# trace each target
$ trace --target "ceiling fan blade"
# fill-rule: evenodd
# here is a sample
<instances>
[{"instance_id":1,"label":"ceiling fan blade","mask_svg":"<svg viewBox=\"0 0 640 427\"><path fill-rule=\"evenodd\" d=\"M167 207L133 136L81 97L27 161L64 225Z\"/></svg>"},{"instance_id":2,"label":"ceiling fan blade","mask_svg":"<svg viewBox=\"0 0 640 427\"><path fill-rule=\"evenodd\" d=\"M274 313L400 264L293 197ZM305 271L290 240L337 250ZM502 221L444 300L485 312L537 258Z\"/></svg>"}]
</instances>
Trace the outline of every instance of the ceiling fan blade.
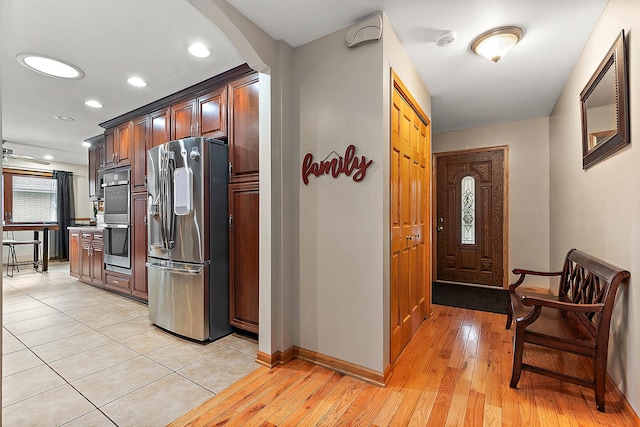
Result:
<instances>
[{"instance_id":1,"label":"ceiling fan blade","mask_svg":"<svg viewBox=\"0 0 640 427\"><path fill-rule=\"evenodd\" d=\"M5 159L11 159L20 160L28 162L35 163L43 165L50 165L50 162L42 160L36 159L31 156L24 155L10 154L5 153L4 156Z\"/></svg>"}]
</instances>

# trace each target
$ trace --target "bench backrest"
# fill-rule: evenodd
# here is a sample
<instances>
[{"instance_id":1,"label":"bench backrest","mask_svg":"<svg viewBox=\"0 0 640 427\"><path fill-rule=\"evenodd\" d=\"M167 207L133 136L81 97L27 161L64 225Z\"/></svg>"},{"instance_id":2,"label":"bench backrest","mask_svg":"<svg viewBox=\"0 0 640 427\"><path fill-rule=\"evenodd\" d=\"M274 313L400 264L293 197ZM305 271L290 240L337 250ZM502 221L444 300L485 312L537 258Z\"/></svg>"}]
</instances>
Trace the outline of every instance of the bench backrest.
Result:
<instances>
[{"instance_id":1,"label":"bench backrest","mask_svg":"<svg viewBox=\"0 0 640 427\"><path fill-rule=\"evenodd\" d=\"M599 313L594 312L588 313L576 313L579 318L598 340L599 333L604 333L601 338L607 337L616 293L620 282L631 276L629 272L576 249L571 249L566 256L560 281L558 295L561 300L577 304L604 304L603 310Z\"/></svg>"}]
</instances>

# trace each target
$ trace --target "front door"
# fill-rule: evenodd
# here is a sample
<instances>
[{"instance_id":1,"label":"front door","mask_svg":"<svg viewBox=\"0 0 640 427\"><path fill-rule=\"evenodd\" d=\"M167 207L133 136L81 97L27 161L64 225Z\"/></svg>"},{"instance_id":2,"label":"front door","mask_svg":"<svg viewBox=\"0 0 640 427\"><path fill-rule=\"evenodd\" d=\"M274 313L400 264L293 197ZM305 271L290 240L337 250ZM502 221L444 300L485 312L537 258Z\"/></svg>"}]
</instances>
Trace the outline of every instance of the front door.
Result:
<instances>
[{"instance_id":1,"label":"front door","mask_svg":"<svg viewBox=\"0 0 640 427\"><path fill-rule=\"evenodd\" d=\"M436 200L437 280L499 286L504 287L505 229L505 167L506 147L441 154L436 155Z\"/></svg>"}]
</instances>

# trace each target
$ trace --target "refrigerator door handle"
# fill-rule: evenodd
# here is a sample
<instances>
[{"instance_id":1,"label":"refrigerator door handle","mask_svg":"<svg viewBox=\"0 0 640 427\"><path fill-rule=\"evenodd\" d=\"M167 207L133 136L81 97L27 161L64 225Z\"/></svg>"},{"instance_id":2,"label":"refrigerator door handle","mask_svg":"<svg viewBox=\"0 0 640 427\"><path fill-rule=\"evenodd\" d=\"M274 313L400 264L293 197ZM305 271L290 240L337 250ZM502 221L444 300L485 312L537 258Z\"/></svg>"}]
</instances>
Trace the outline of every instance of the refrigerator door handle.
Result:
<instances>
[{"instance_id":1,"label":"refrigerator door handle","mask_svg":"<svg viewBox=\"0 0 640 427\"><path fill-rule=\"evenodd\" d=\"M163 271L168 271L179 274L192 275L197 275L202 272L202 268L200 267L194 269L176 268L165 266L150 263L146 263L145 266L153 268L157 268Z\"/></svg>"},{"instance_id":2,"label":"refrigerator door handle","mask_svg":"<svg viewBox=\"0 0 640 427\"><path fill-rule=\"evenodd\" d=\"M172 189L173 170L175 167L174 162L175 157L173 151L167 151L163 157L163 164L161 168L161 180L160 184L161 202L161 225L163 242L167 250L173 249L175 245L174 237L175 233L175 220L172 203L173 198Z\"/></svg>"},{"instance_id":3,"label":"refrigerator door handle","mask_svg":"<svg viewBox=\"0 0 640 427\"><path fill-rule=\"evenodd\" d=\"M179 274L192 275L197 275L203 273L203 267L209 264L208 262L198 265L184 264L182 263L168 262L149 261L145 263L146 267L151 268L156 268L161 270Z\"/></svg>"}]
</instances>

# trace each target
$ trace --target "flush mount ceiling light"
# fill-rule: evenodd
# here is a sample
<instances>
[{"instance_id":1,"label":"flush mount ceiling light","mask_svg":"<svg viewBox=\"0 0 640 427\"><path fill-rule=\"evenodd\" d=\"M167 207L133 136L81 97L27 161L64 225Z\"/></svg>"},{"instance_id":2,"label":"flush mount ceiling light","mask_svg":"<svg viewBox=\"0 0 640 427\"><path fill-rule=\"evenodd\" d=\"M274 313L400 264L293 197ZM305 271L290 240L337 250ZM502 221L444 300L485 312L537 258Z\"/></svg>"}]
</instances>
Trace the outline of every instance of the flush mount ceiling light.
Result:
<instances>
[{"instance_id":1,"label":"flush mount ceiling light","mask_svg":"<svg viewBox=\"0 0 640 427\"><path fill-rule=\"evenodd\" d=\"M145 87L147 86L147 82L142 79L143 78L137 77L131 77L127 79L127 82L131 85L137 87Z\"/></svg>"},{"instance_id":2,"label":"flush mount ceiling light","mask_svg":"<svg viewBox=\"0 0 640 427\"><path fill-rule=\"evenodd\" d=\"M520 41L523 36L523 32L522 28L515 26L505 26L490 30L479 35L471 42L470 49L475 53L496 63L512 48Z\"/></svg>"},{"instance_id":3,"label":"flush mount ceiling light","mask_svg":"<svg viewBox=\"0 0 640 427\"><path fill-rule=\"evenodd\" d=\"M61 115L58 115L54 116L54 118L60 121L67 122L74 122L75 120L74 118L67 116Z\"/></svg>"},{"instance_id":4,"label":"flush mount ceiling light","mask_svg":"<svg viewBox=\"0 0 640 427\"><path fill-rule=\"evenodd\" d=\"M85 141L81 143L82 145L83 146L89 148L91 147L91 143Z\"/></svg>"},{"instance_id":5,"label":"flush mount ceiling light","mask_svg":"<svg viewBox=\"0 0 640 427\"><path fill-rule=\"evenodd\" d=\"M84 72L78 67L66 62L50 57L44 55L29 53L21 53L16 56L17 60L23 65L32 70L45 75L62 78L73 79L82 79L84 76Z\"/></svg>"},{"instance_id":6,"label":"flush mount ceiling light","mask_svg":"<svg viewBox=\"0 0 640 427\"><path fill-rule=\"evenodd\" d=\"M86 102L85 100L85 105L86 105L93 108L102 108L103 106L103 104L95 100L87 100Z\"/></svg>"},{"instance_id":7,"label":"flush mount ceiling light","mask_svg":"<svg viewBox=\"0 0 640 427\"><path fill-rule=\"evenodd\" d=\"M52 160L54 159L53 156L49 155L44 155L43 158L47 160Z\"/></svg>"},{"instance_id":8,"label":"flush mount ceiling light","mask_svg":"<svg viewBox=\"0 0 640 427\"><path fill-rule=\"evenodd\" d=\"M207 57L210 55L210 51L203 44L199 43L194 43L188 46L188 50L190 54L196 57L203 58Z\"/></svg>"}]
</instances>

